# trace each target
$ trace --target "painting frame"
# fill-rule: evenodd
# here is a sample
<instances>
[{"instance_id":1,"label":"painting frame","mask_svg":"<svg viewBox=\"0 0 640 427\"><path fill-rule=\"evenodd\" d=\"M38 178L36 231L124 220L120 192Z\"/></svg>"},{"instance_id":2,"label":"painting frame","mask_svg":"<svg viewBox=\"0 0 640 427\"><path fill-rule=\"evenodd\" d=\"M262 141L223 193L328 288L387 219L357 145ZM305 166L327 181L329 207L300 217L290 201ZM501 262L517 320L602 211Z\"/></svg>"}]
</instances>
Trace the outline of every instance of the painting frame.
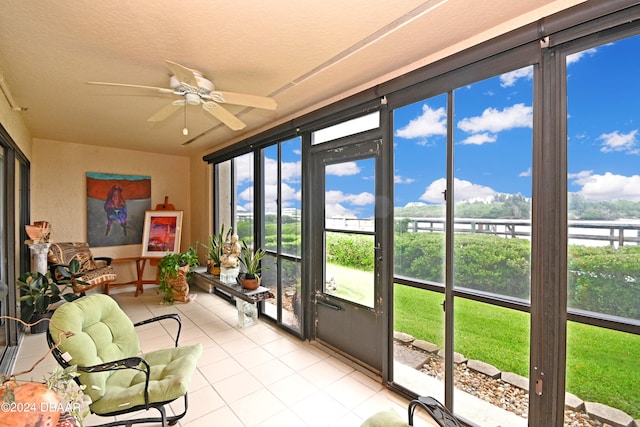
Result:
<instances>
[{"instance_id":1,"label":"painting frame","mask_svg":"<svg viewBox=\"0 0 640 427\"><path fill-rule=\"evenodd\" d=\"M130 245L139 245L142 240L145 210L151 210L151 176L145 175L135 175L116 173L92 172L87 171L86 176L86 240L91 248Z\"/></svg>"},{"instance_id":2,"label":"painting frame","mask_svg":"<svg viewBox=\"0 0 640 427\"><path fill-rule=\"evenodd\" d=\"M142 257L149 258L162 258L168 253L178 253L180 250L182 228L183 210L147 210L145 213L142 246Z\"/></svg>"}]
</instances>

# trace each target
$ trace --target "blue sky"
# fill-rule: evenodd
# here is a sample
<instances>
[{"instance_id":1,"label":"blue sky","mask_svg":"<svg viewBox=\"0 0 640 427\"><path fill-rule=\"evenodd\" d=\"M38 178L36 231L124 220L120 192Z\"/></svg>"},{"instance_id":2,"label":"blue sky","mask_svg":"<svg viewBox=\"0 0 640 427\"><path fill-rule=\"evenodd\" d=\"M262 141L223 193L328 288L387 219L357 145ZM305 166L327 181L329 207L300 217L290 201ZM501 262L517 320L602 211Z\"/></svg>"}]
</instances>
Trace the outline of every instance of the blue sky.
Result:
<instances>
[{"instance_id":1,"label":"blue sky","mask_svg":"<svg viewBox=\"0 0 640 427\"><path fill-rule=\"evenodd\" d=\"M570 55L567 60L569 162L569 191L579 193L589 200L624 199L640 202L640 35ZM454 128L456 201L486 199L498 193L531 195L533 87L531 66L459 88L454 91L455 103ZM411 203L442 203L446 162L446 96L440 95L396 110L394 114L395 206L404 206ZM365 160L327 167L327 216L340 215L367 217L372 215L373 200L373 162ZM283 146L283 207L300 207L300 162L299 139ZM273 205L276 183L276 153L274 149L267 152L267 199ZM239 176L240 205L251 209L250 176ZM251 171L248 163L239 170Z\"/></svg>"}]
</instances>

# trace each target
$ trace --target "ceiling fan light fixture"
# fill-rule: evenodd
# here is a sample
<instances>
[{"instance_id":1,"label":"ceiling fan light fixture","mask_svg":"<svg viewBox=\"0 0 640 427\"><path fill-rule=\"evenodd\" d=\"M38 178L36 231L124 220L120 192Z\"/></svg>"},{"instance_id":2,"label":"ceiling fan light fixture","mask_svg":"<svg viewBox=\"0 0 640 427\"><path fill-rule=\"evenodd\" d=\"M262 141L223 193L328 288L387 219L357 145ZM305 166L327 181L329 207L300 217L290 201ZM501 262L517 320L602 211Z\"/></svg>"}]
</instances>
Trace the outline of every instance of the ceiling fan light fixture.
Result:
<instances>
[{"instance_id":1,"label":"ceiling fan light fixture","mask_svg":"<svg viewBox=\"0 0 640 427\"><path fill-rule=\"evenodd\" d=\"M190 105L196 105L200 104L200 98L198 94L194 93L188 93L186 94L185 95L186 103Z\"/></svg>"}]
</instances>

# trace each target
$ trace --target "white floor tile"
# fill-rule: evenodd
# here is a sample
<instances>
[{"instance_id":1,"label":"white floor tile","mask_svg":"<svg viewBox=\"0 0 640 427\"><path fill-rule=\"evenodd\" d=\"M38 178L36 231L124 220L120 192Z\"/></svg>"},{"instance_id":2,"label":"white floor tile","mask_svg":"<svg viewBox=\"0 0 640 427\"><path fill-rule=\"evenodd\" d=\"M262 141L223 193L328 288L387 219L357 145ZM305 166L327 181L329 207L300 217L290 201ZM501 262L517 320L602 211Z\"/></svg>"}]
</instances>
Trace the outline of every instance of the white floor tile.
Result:
<instances>
[{"instance_id":1,"label":"white floor tile","mask_svg":"<svg viewBox=\"0 0 640 427\"><path fill-rule=\"evenodd\" d=\"M194 427L215 425L227 427L314 426L358 426L367 418L382 409L394 408L405 419L407 401L383 387L380 383L318 347L299 340L270 323L260 321L257 325L242 329L237 327L237 311L233 305L215 295L199 292L195 301L189 304L163 305L160 297L150 286L142 296L134 297L133 290L117 292L112 295L135 322L165 313L179 313L183 322L180 344L203 343L203 352L189 390L189 407L186 417L179 421L180 426ZM29 369L48 349L44 335L25 335L13 372ZM146 325L138 329L143 349L147 351L172 345L170 334L175 332L169 322L158 325ZM25 378L39 380L57 366L51 355ZM110 419L92 415L85 421L87 425L106 422ZM168 412L180 412L184 405L180 399L171 404ZM417 426L430 426L425 420L419 418Z\"/></svg>"}]
</instances>

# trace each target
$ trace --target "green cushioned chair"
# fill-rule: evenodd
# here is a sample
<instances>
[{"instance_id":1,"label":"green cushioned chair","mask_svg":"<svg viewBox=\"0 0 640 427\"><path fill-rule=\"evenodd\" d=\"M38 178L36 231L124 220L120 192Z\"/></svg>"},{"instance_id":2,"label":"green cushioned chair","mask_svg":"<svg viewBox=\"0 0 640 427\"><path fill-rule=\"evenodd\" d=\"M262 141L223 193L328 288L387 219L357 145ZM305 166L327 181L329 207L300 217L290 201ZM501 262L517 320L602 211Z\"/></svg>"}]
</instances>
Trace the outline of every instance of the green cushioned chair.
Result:
<instances>
[{"instance_id":1,"label":"green cushioned chair","mask_svg":"<svg viewBox=\"0 0 640 427\"><path fill-rule=\"evenodd\" d=\"M168 314L133 324L111 296L95 294L62 305L55 311L50 324L47 339L54 356L61 366L77 365L79 374L78 383L86 386L84 392L91 397L90 410L97 415L112 416L154 408L160 412L160 416L109 422L100 426L132 425L140 423L161 422L163 426L176 424L187 412L187 390L202 352L201 344L178 347L181 324L178 314ZM176 320L178 327L173 347L142 354L135 327L164 319ZM180 397L184 397L184 413L167 417L165 405ZM70 332L74 335L68 336L62 332Z\"/></svg>"}]
</instances>

